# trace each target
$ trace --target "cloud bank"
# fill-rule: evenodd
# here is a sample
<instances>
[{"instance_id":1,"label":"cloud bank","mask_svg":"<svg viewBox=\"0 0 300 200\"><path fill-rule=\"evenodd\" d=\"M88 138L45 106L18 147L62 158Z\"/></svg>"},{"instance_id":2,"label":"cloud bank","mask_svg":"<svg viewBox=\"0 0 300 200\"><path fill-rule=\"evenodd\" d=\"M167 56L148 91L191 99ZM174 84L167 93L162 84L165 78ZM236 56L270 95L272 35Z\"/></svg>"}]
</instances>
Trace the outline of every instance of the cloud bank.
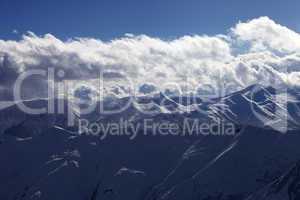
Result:
<instances>
[{"instance_id":1,"label":"cloud bank","mask_svg":"<svg viewBox=\"0 0 300 200\"><path fill-rule=\"evenodd\" d=\"M0 40L0 91L1 99L10 98L14 82L19 75L31 69L45 69L49 68L65 71L64 76L60 81L67 82L71 85L81 83L92 86L96 90L100 90L95 83L100 72L104 73L106 82L110 85L108 93L125 96L130 91L126 87L126 80L122 86L123 77L129 78L136 87L137 92L143 92L147 93L173 87L171 83L175 83L179 85L177 89L186 92L203 93L212 88L219 90L222 85L226 88L225 93L236 91L244 87L257 83L279 87L286 85L290 87L298 87L300 83L300 34L276 23L267 17L262 17L246 22L239 22L225 34L212 36L200 35L185 36L171 40L165 40L144 35L137 35L127 34L123 37L106 42L98 39L90 38L77 38L63 41L50 34L38 36L30 32L22 37L20 41ZM28 98L46 95L47 82L44 78L32 77L24 87Z\"/></svg>"}]
</instances>

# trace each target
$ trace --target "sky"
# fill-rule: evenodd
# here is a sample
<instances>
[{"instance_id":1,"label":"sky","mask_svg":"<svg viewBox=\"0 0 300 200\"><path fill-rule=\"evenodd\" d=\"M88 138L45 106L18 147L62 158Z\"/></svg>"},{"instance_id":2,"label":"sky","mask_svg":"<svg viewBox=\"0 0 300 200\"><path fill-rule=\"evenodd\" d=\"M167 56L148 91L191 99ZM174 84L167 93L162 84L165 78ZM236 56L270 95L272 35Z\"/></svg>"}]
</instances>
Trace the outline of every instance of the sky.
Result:
<instances>
[{"instance_id":1,"label":"sky","mask_svg":"<svg viewBox=\"0 0 300 200\"><path fill-rule=\"evenodd\" d=\"M143 1L145 0L121 1L112 0L108 1L67 1L63 0L39 1L28 0L24 1L6 0L0 0L0 100L10 100L15 82L21 75L34 69L44 70L51 69L64 71L64 76L59 78L58 82L72 85L67 93L74 94L81 94L80 87L85 94L88 87L96 97L102 88L94 87L99 79L99 72L104 73L107 86L105 90L107 96L114 95L120 97L131 95L128 81L122 82L121 77L126 77L131 80L139 94L150 94L160 91L170 91L176 93L180 90L187 93L204 94L213 87L219 95L224 95L258 83L279 88L284 86L300 88L300 24L299 1L255 1L212 0L208 1L192 0L181 1L177 0ZM46 96L49 81L44 77L32 77L22 86L28 98ZM168 88L173 83L177 83L178 88Z\"/></svg>"},{"instance_id":2,"label":"sky","mask_svg":"<svg viewBox=\"0 0 300 200\"><path fill-rule=\"evenodd\" d=\"M28 31L31 31L38 35L42 35L50 33L63 40L76 37L89 37L98 38L104 40L110 40L121 36L126 33L141 34L168 39L185 35L202 34L212 35L219 34L225 34L227 30L233 26L239 21L245 21L262 16L267 16L278 23L286 26L296 31L300 32L300 14L299 10L300 6L300 1L296 0L249 0L245 1L237 0L125 0L74 0L70 1L64 0L53 0L49 1L31 0L22 1L18 0L0 0L0 39L15 39Z\"/></svg>"}]
</instances>

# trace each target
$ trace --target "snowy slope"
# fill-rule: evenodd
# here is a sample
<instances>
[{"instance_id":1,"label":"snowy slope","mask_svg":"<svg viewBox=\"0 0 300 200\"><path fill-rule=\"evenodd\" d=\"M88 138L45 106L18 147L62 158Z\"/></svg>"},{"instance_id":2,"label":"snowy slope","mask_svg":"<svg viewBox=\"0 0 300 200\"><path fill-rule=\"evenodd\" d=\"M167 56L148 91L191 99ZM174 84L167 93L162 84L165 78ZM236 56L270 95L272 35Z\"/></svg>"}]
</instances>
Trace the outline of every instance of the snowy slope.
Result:
<instances>
[{"instance_id":1,"label":"snowy slope","mask_svg":"<svg viewBox=\"0 0 300 200\"><path fill-rule=\"evenodd\" d=\"M8 200L13 199L21 200L34 199L50 200L57 199L92 200L109 199L156 200L160 199L223 200L242 200L247 199L260 200L287 199L296 200L298 179L298 166L297 162L300 158L300 132L294 121L299 122L296 108L299 101L298 94L291 91L287 93L279 93L270 88L253 86L233 94L204 103L200 98L195 102L180 101L178 97L168 97L162 94L135 99L122 113L106 115L95 111L87 115L77 116L104 123L116 122L123 117L137 123L145 119L152 119L157 122L167 121L181 124L185 118L198 119L203 122L212 121L219 119L235 122L238 128L235 135L231 136L196 135L190 136L154 136L141 134L134 140L129 140L127 136L111 136L101 141L98 136L84 135L78 135L75 128L71 128L66 125L66 115L62 114L30 115L22 113L14 104L0 111L1 140L0 145L0 199ZM267 124L264 117L271 120L283 117L286 111L291 116L288 121L289 129L285 134ZM121 107L127 102L129 98L121 98L113 101L103 102L107 109L114 109ZM27 102L32 106L37 107L47 105L47 100L35 100ZM140 107L154 111L150 114L141 113ZM288 95L287 107L283 107L286 98L284 94ZM253 107L259 114L251 113Z\"/></svg>"}]
</instances>

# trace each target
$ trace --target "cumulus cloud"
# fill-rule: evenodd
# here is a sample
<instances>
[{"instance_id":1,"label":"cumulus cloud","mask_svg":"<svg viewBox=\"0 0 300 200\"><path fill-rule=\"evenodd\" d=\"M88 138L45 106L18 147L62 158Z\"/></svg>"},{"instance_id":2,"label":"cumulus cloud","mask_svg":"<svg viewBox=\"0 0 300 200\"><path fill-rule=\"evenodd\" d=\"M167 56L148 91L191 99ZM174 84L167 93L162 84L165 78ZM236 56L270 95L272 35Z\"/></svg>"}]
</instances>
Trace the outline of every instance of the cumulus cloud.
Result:
<instances>
[{"instance_id":1,"label":"cumulus cloud","mask_svg":"<svg viewBox=\"0 0 300 200\"><path fill-rule=\"evenodd\" d=\"M56 80L65 81L72 85L83 81L97 88L96 82L101 72L105 80L114 88L122 88L122 96L125 91L132 91L125 87L132 84L137 87L137 91L151 92L155 90L178 89L186 93L201 91L200 87L220 89L220 84L226 88L225 93L232 92L255 83L261 83L267 85L288 85L292 87L299 84L300 70L300 34L283 26L278 24L267 17L262 17L246 22L240 22L229 30L229 34L211 36L199 35L185 36L171 40L165 40L144 35L137 35L127 34L123 37L108 41L91 38L77 38L63 41L50 34L38 36L30 32L19 41L5 40L0 40L0 94L2 99L7 97L17 77L21 74L32 69L46 69L50 68L56 71L63 70L65 75ZM32 85L28 84L27 90L29 94L44 94L45 89L36 87L37 78ZM40 82L47 82L44 77ZM108 92L116 91L113 89Z\"/></svg>"},{"instance_id":2,"label":"cumulus cloud","mask_svg":"<svg viewBox=\"0 0 300 200\"><path fill-rule=\"evenodd\" d=\"M271 51L274 53L279 53L286 54L295 53L300 51L300 35L297 33L291 30L286 27L280 25L271 20L267 17L260 17L262 18L255 19L245 23L238 23L232 30L233 36L235 36L238 42L245 43L249 43L250 47L249 51L255 52L262 51L266 50Z\"/></svg>"}]
</instances>

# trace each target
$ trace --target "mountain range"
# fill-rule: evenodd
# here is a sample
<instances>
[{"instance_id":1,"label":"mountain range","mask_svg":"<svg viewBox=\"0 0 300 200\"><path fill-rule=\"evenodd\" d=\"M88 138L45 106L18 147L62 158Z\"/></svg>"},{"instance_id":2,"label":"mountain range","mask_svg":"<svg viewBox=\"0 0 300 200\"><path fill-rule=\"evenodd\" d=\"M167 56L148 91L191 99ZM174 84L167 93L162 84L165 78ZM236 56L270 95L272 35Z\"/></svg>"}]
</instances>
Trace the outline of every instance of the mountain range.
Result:
<instances>
[{"instance_id":1,"label":"mountain range","mask_svg":"<svg viewBox=\"0 0 300 200\"><path fill-rule=\"evenodd\" d=\"M183 199L200 200L300 200L300 133L300 93L296 90L280 90L260 85L253 85L242 90L222 97L206 99L200 97L174 96L161 93L149 96L131 97L96 102L96 110L87 114L81 114L82 108L61 99L54 99L55 103L61 102L62 107L74 115L75 125L70 127L68 123L69 114L26 114L19 109L18 104L23 103L31 107L48 107L49 99L38 99L12 103L0 110L0 199L9 200L25 200L34 199L51 200L56 199L89 200L116 199L147 200L179 200ZM156 123L166 123L178 124L182 133L185 120L196 120L201 124L234 124L234 135L201 134L159 135L144 134L143 128L138 129L137 138L131 139L125 135L110 135L102 140L98 136L78 131L79 121L84 118L92 122L103 124L118 123L124 118L134 125L150 119ZM125 107L121 112L106 114L100 111L104 109L111 111Z\"/></svg>"}]
</instances>

